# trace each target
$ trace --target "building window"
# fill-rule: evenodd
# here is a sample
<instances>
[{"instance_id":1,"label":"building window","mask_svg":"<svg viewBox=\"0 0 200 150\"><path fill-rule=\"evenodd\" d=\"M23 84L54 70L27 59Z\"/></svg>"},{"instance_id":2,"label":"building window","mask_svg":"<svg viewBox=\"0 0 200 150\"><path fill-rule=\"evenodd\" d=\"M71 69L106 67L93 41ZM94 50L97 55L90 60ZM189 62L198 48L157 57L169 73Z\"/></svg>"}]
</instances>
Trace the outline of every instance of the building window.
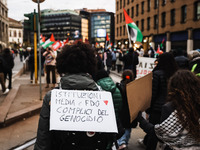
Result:
<instances>
[{"instance_id":1,"label":"building window","mask_svg":"<svg viewBox=\"0 0 200 150\"><path fill-rule=\"evenodd\" d=\"M127 14L130 15L130 11L131 10L127 9Z\"/></svg>"},{"instance_id":2,"label":"building window","mask_svg":"<svg viewBox=\"0 0 200 150\"><path fill-rule=\"evenodd\" d=\"M132 7L131 10L132 13L131 14L132 19L134 16L134 7Z\"/></svg>"},{"instance_id":3,"label":"building window","mask_svg":"<svg viewBox=\"0 0 200 150\"><path fill-rule=\"evenodd\" d=\"M120 27L120 36L122 36L122 27Z\"/></svg>"},{"instance_id":4,"label":"building window","mask_svg":"<svg viewBox=\"0 0 200 150\"><path fill-rule=\"evenodd\" d=\"M141 14L144 14L144 0L141 4Z\"/></svg>"},{"instance_id":5,"label":"building window","mask_svg":"<svg viewBox=\"0 0 200 150\"><path fill-rule=\"evenodd\" d=\"M147 30L150 30L150 17L148 17L147 20Z\"/></svg>"},{"instance_id":6,"label":"building window","mask_svg":"<svg viewBox=\"0 0 200 150\"><path fill-rule=\"evenodd\" d=\"M151 0L148 0L147 9L148 13L150 11L151 5Z\"/></svg>"},{"instance_id":7,"label":"building window","mask_svg":"<svg viewBox=\"0 0 200 150\"><path fill-rule=\"evenodd\" d=\"M134 2L134 0L131 0L131 2Z\"/></svg>"},{"instance_id":8,"label":"building window","mask_svg":"<svg viewBox=\"0 0 200 150\"><path fill-rule=\"evenodd\" d=\"M195 9L195 18L193 19L198 20L200 20L200 2L196 2L194 3L195 7L194 11Z\"/></svg>"},{"instance_id":9,"label":"building window","mask_svg":"<svg viewBox=\"0 0 200 150\"><path fill-rule=\"evenodd\" d=\"M139 5L137 3L136 8L136 16L138 16L139 12Z\"/></svg>"},{"instance_id":10,"label":"building window","mask_svg":"<svg viewBox=\"0 0 200 150\"><path fill-rule=\"evenodd\" d=\"M144 19L142 19L141 22L141 31L144 31Z\"/></svg>"},{"instance_id":11,"label":"building window","mask_svg":"<svg viewBox=\"0 0 200 150\"><path fill-rule=\"evenodd\" d=\"M166 4L166 0L162 0L162 6L165 6Z\"/></svg>"},{"instance_id":12,"label":"building window","mask_svg":"<svg viewBox=\"0 0 200 150\"><path fill-rule=\"evenodd\" d=\"M185 5L181 7L181 23L185 23L186 22L187 14L187 9L186 5Z\"/></svg>"},{"instance_id":13,"label":"building window","mask_svg":"<svg viewBox=\"0 0 200 150\"><path fill-rule=\"evenodd\" d=\"M119 28L117 26L117 38L119 35Z\"/></svg>"},{"instance_id":14,"label":"building window","mask_svg":"<svg viewBox=\"0 0 200 150\"><path fill-rule=\"evenodd\" d=\"M158 7L158 0L154 0L154 9L157 9Z\"/></svg>"},{"instance_id":15,"label":"building window","mask_svg":"<svg viewBox=\"0 0 200 150\"><path fill-rule=\"evenodd\" d=\"M12 37L12 32L10 30L10 37Z\"/></svg>"},{"instance_id":16,"label":"building window","mask_svg":"<svg viewBox=\"0 0 200 150\"><path fill-rule=\"evenodd\" d=\"M175 25L175 9L172 9L171 12L171 26Z\"/></svg>"},{"instance_id":17,"label":"building window","mask_svg":"<svg viewBox=\"0 0 200 150\"><path fill-rule=\"evenodd\" d=\"M119 10L119 2L117 0L117 10Z\"/></svg>"},{"instance_id":18,"label":"building window","mask_svg":"<svg viewBox=\"0 0 200 150\"><path fill-rule=\"evenodd\" d=\"M123 27L123 35L125 35L125 24Z\"/></svg>"},{"instance_id":19,"label":"building window","mask_svg":"<svg viewBox=\"0 0 200 150\"><path fill-rule=\"evenodd\" d=\"M162 14L162 25L160 26L165 27L166 23L165 19L166 21L166 13L164 11Z\"/></svg>"},{"instance_id":20,"label":"building window","mask_svg":"<svg viewBox=\"0 0 200 150\"><path fill-rule=\"evenodd\" d=\"M139 21L136 21L137 28L139 25Z\"/></svg>"},{"instance_id":21,"label":"building window","mask_svg":"<svg viewBox=\"0 0 200 150\"><path fill-rule=\"evenodd\" d=\"M119 15L117 13L117 25L119 22Z\"/></svg>"},{"instance_id":22,"label":"building window","mask_svg":"<svg viewBox=\"0 0 200 150\"><path fill-rule=\"evenodd\" d=\"M122 7L122 0L120 0L120 10Z\"/></svg>"},{"instance_id":23,"label":"building window","mask_svg":"<svg viewBox=\"0 0 200 150\"><path fill-rule=\"evenodd\" d=\"M158 27L158 16L156 15L154 15L154 29L157 29Z\"/></svg>"},{"instance_id":24,"label":"building window","mask_svg":"<svg viewBox=\"0 0 200 150\"><path fill-rule=\"evenodd\" d=\"M123 5L124 8L126 4L126 0L122 1L124 2Z\"/></svg>"},{"instance_id":25,"label":"building window","mask_svg":"<svg viewBox=\"0 0 200 150\"><path fill-rule=\"evenodd\" d=\"M129 0L127 0L127 4L131 3L129 1Z\"/></svg>"},{"instance_id":26,"label":"building window","mask_svg":"<svg viewBox=\"0 0 200 150\"><path fill-rule=\"evenodd\" d=\"M17 34L15 30L14 33L14 37L17 37Z\"/></svg>"},{"instance_id":27,"label":"building window","mask_svg":"<svg viewBox=\"0 0 200 150\"><path fill-rule=\"evenodd\" d=\"M120 13L120 22L122 22L122 13Z\"/></svg>"},{"instance_id":28,"label":"building window","mask_svg":"<svg viewBox=\"0 0 200 150\"><path fill-rule=\"evenodd\" d=\"M19 36L21 39L21 32L19 32Z\"/></svg>"},{"instance_id":29,"label":"building window","mask_svg":"<svg viewBox=\"0 0 200 150\"><path fill-rule=\"evenodd\" d=\"M171 0L171 2L175 2L175 0Z\"/></svg>"}]
</instances>

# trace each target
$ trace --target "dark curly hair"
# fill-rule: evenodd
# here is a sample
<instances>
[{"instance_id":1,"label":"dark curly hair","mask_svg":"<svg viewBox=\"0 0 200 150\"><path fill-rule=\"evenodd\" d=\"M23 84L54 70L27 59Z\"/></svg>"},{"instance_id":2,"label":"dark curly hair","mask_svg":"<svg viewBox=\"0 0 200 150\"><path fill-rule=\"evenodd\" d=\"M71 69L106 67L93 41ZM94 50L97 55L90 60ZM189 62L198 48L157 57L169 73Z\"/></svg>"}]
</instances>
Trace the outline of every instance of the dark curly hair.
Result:
<instances>
[{"instance_id":1,"label":"dark curly hair","mask_svg":"<svg viewBox=\"0 0 200 150\"><path fill-rule=\"evenodd\" d=\"M95 52L93 48L88 44L83 43L81 42L76 43L78 44L72 45L67 45L63 47L63 49L60 54L59 53L56 59L56 66L58 73L62 74L67 73L73 74L74 73L86 73L93 74L96 70L96 63Z\"/></svg>"},{"instance_id":2,"label":"dark curly hair","mask_svg":"<svg viewBox=\"0 0 200 150\"><path fill-rule=\"evenodd\" d=\"M193 73L189 71L185 70L179 70L170 78L168 86L168 101L171 101L174 105L177 111L177 115L183 127L189 131L194 138L195 139L200 142L200 94L199 96L200 90L200 79Z\"/></svg>"},{"instance_id":3,"label":"dark curly hair","mask_svg":"<svg viewBox=\"0 0 200 150\"><path fill-rule=\"evenodd\" d=\"M156 67L155 67L153 71L158 70L162 70L164 71L167 78L168 79L177 71L178 67L178 66L172 54L168 52L166 52L164 53L160 55L159 55L158 59L158 63Z\"/></svg>"}]
</instances>

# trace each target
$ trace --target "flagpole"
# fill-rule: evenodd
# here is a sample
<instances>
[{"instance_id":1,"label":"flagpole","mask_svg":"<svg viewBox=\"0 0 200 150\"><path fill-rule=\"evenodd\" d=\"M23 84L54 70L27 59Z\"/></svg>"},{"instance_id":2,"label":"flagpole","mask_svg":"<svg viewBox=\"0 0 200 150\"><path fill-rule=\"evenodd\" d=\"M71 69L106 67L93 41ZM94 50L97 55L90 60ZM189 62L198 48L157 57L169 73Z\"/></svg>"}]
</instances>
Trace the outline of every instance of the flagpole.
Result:
<instances>
[{"instance_id":1,"label":"flagpole","mask_svg":"<svg viewBox=\"0 0 200 150\"><path fill-rule=\"evenodd\" d=\"M127 31L128 35L129 43L129 48L133 47L132 46L130 36L128 28L128 25L126 24Z\"/></svg>"},{"instance_id":2,"label":"flagpole","mask_svg":"<svg viewBox=\"0 0 200 150\"><path fill-rule=\"evenodd\" d=\"M40 42L40 38L39 39L38 47L39 51L39 77L40 89L39 87L40 95L40 100L42 100L42 94L41 79L41 64L42 66L41 61L41 53ZM40 4L39 0L37 1L38 3L38 37L40 37L40 8Z\"/></svg>"}]
</instances>

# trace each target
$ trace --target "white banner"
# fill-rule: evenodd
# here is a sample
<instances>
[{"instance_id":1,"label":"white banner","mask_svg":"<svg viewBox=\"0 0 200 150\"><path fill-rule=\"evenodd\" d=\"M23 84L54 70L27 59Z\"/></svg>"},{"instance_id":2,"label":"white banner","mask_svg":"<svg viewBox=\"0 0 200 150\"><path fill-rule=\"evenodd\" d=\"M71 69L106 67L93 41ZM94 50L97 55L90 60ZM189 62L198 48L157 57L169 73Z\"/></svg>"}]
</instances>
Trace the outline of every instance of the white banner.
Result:
<instances>
[{"instance_id":1,"label":"white banner","mask_svg":"<svg viewBox=\"0 0 200 150\"><path fill-rule=\"evenodd\" d=\"M110 92L100 91L91 91L69 90L64 90L54 89L51 93L51 97L50 120L50 130L55 130L76 131L80 131L103 132L109 132L116 133L118 132L116 122L114 108L112 98L112 96Z\"/></svg>"},{"instance_id":2,"label":"white banner","mask_svg":"<svg viewBox=\"0 0 200 150\"><path fill-rule=\"evenodd\" d=\"M139 57L139 64L137 66L137 79L142 77L150 73L150 71L151 73L154 67L155 67L154 62L156 59L156 58L141 57Z\"/></svg>"}]
</instances>

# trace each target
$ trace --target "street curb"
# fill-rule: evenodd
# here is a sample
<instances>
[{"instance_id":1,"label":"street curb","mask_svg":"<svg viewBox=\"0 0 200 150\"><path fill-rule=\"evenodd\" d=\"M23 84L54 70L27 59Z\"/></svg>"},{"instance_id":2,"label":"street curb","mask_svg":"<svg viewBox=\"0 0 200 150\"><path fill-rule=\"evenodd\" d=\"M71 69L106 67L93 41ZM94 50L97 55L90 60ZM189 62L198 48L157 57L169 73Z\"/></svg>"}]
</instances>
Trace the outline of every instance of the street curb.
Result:
<instances>
[{"instance_id":1,"label":"street curb","mask_svg":"<svg viewBox=\"0 0 200 150\"><path fill-rule=\"evenodd\" d=\"M4 123L4 127L12 124L16 122L25 118L27 118L39 113L40 112L42 105L42 101L40 104L34 105L32 106L21 110L7 115L7 116Z\"/></svg>"}]
</instances>

